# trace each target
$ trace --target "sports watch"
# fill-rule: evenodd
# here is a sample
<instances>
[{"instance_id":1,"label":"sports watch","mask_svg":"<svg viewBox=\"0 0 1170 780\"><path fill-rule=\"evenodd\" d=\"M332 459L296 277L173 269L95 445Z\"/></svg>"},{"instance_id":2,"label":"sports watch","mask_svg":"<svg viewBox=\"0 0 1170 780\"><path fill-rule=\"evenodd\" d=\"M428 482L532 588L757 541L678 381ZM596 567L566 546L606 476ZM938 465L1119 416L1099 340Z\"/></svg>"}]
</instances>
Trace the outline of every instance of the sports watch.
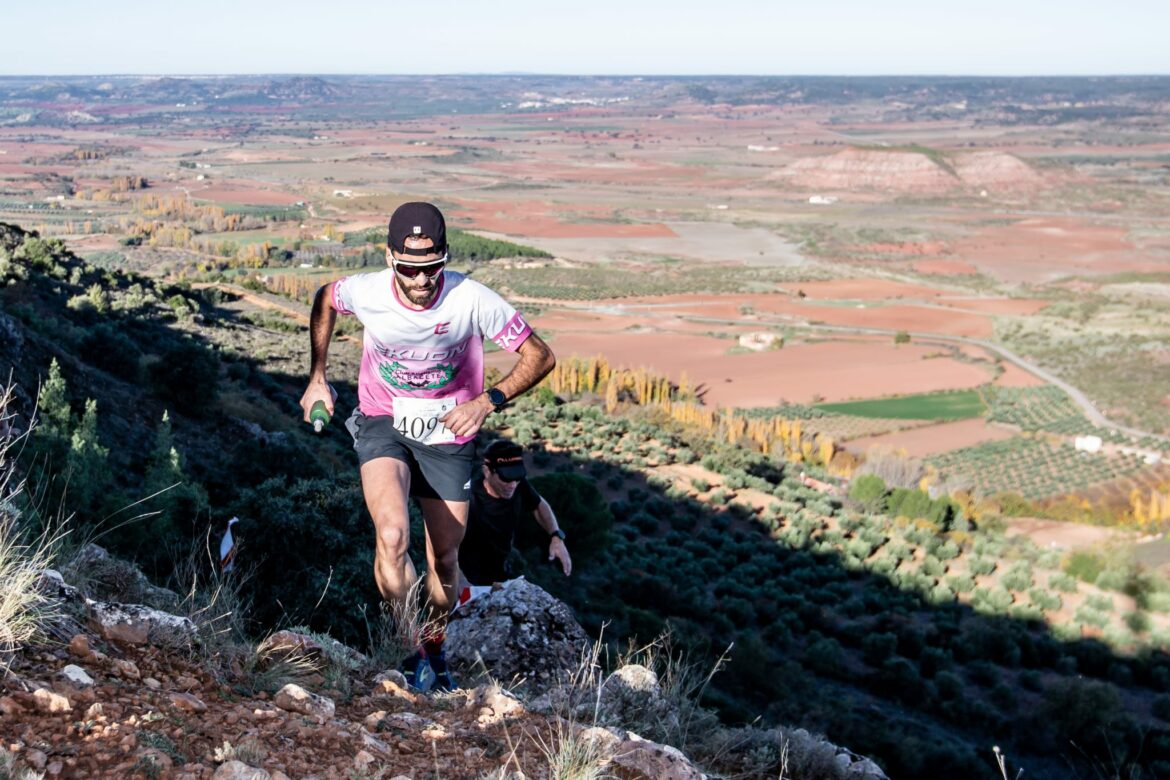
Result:
<instances>
[{"instance_id":1,"label":"sports watch","mask_svg":"<svg viewBox=\"0 0 1170 780\"><path fill-rule=\"evenodd\" d=\"M565 533L562 529L558 528L548 533L549 537L550 543L553 538L558 538L564 541L566 537Z\"/></svg>"},{"instance_id":2,"label":"sports watch","mask_svg":"<svg viewBox=\"0 0 1170 780\"><path fill-rule=\"evenodd\" d=\"M507 397L502 391L494 387L486 390L489 401L493 406L496 412L500 411L507 402Z\"/></svg>"}]
</instances>

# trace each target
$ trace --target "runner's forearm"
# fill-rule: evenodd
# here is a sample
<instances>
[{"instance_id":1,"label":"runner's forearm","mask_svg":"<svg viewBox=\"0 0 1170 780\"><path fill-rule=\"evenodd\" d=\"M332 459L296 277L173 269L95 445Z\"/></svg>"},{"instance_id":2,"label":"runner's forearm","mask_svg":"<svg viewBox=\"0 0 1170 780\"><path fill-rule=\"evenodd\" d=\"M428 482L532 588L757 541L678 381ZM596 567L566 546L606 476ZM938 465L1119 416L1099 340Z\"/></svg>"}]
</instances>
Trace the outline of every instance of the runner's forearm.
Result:
<instances>
[{"instance_id":1,"label":"runner's forearm","mask_svg":"<svg viewBox=\"0 0 1170 780\"><path fill-rule=\"evenodd\" d=\"M309 380L314 381L325 381L326 375L328 349L336 319L336 312L332 304L332 283L320 287L315 297L310 320L311 362Z\"/></svg>"},{"instance_id":2,"label":"runner's forearm","mask_svg":"<svg viewBox=\"0 0 1170 780\"><path fill-rule=\"evenodd\" d=\"M558 522L552 509L546 500L542 496L540 504L534 512L534 516L538 524L547 534L551 534L559 528Z\"/></svg>"},{"instance_id":3,"label":"runner's forearm","mask_svg":"<svg viewBox=\"0 0 1170 780\"><path fill-rule=\"evenodd\" d=\"M526 392L533 387L555 367L556 359L551 349L536 333L532 333L519 348L520 359L512 369L496 386L510 400Z\"/></svg>"}]
</instances>

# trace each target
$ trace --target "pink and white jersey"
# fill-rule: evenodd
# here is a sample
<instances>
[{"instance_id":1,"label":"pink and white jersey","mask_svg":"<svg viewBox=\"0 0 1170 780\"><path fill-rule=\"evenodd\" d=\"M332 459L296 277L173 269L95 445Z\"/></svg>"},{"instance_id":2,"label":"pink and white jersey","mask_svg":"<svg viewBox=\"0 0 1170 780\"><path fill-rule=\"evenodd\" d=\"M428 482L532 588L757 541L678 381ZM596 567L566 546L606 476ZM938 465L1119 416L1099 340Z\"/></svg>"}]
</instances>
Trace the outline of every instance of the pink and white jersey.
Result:
<instances>
[{"instance_id":1,"label":"pink and white jersey","mask_svg":"<svg viewBox=\"0 0 1170 780\"><path fill-rule=\"evenodd\" d=\"M359 376L359 400L361 412L366 416L393 415L394 398L454 399L456 403L465 403L483 392L483 339L490 338L503 349L515 352L533 331L520 314L496 292L458 272L444 271L439 278L439 291L430 305L424 310L409 308L400 297L391 268L380 272L348 276L333 284L333 305L340 313L356 315L364 326L364 350ZM458 437L454 443L464 443L474 437Z\"/></svg>"}]
</instances>

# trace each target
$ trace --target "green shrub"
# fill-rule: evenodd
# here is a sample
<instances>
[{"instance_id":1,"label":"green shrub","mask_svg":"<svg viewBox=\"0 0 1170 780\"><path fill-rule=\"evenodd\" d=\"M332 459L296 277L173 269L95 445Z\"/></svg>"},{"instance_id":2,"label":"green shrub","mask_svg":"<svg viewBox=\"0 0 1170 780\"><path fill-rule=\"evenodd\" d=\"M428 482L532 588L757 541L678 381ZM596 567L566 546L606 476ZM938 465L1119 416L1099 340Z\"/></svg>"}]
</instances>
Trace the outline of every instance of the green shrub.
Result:
<instances>
[{"instance_id":1,"label":"green shrub","mask_svg":"<svg viewBox=\"0 0 1170 780\"><path fill-rule=\"evenodd\" d=\"M1077 551L1069 555L1063 566L1063 571L1067 574L1088 583L1095 583L1097 578L1105 568L1105 563L1098 555L1087 551Z\"/></svg>"},{"instance_id":2,"label":"green shrub","mask_svg":"<svg viewBox=\"0 0 1170 780\"><path fill-rule=\"evenodd\" d=\"M1114 603L1111 597L1101 594L1088 596L1085 600L1085 605L1095 610L1103 612L1111 612L1114 608Z\"/></svg>"},{"instance_id":3,"label":"green shrub","mask_svg":"<svg viewBox=\"0 0 1170 780\"><path fill-rule=\"evenodd\" d=\"M934 678L934 682L939 694L940 698L944 700L956 700L962 698L965 692L965 684L961 677L956 674L949 671L939 671Z\"/></svg>"},{"instance_id":4,"label":"green shrub","mask_svg":"<svg viewBox=\"0 0 1170 780\"><path fill-rule=\"evenodd\" d=\"M1033 584L1033 580L1031 567L1026 561L1021 561L1012 565L1004 574L1001 579L1001 584L1009 590L1022 592L1030 588Z\"/></svg>"},{"instance_id":5,"label":"green shrub","mask_svg":"<svg viewBox=\"0 0 1170 780\"><path fill-rule=\"evenodd\" d=\"M1079 607L1075 613L1074 618L1077 622L1103 629L1108 623L1108 615L1085 604Z\"/></svg>"},{"instance_id":6,"label":"green shrub","mask_svg":"<svg viewBox=\"0 0 1170 780\"><path fill-rule=\"evenodd\" d=\"M816 640L807 647L805 664L814 671L834 677L841 676L847 673L844 667L844 653L839 642L831 637Z\"/></svg>"},{"instance_id":7,"label":"green shrub","mask_svg":"<svg viewBox=\"0 0 1170 780\"><path fill-rule=\"evenodd\" d=\"M997 567L996 561L985 557L974 557L968 563L968 568L972 575L979 576L989 575L995 571Z\"/></svg>"},{"instance_id":8,"label":"green shrub","mask_svg":"<svg viewBox=\"0 0 1170 780\"><path fill-rule=\"evenodd\" d=\"M866 512L873 513L880 512L885 504L887 488L885 483L879 476L866 474L857 477L851 482L848 494L850 498L857 502Z\"/></svg>"},{"instance_id":9,"label":"green shrub","mask_svg":"<svg viewBox=\"0 0 1170 780\"><path fill-rule=\"evenodd\" d=\"M947 585L943 583L939 583L929 591L928 597L931 603L938 605L949 603L955 601L955 592Z\"/></svg>"},{"instance_id":10,"label":"green shrub","mask_svg":"<svg viewBox=\"0 0 1170 780\"><path fill-rule=\"evenodd\" d=\"M946 579L947 585L957 593L969 593L975 589L975 580L968 574L949 575Z\"/></svg>"},{"instance_id":11,"label":"green shrub","mask_svg":"<svg viewBox=\"0 0 1170 780\"><path fill-rule=\"evenodd\" d=\"M898 561L887 554L883 554L873 560L870 564L870 569L875 573L889 576L894 572L898 565Z\"/></svg>"},{"instance_id":12,"label":"green shrub","mask_svg":"<svg viewBox=\"0 0 1170 780\"><path fill-rule=\"evenodd\" d=\"M1051 575L1048 583L1049 587L1060 592L1073 593L1077 592L1077 583L1076 578L1068 574L1062 572Z\"/></svg>"},{"instance_id":13,"label":"green shrub","mask_svg":"<svg viewBox=\"0 0 1170 780\"><path fill-rule=\"evenodd\" d=\"M1094 582L1101 589L1120 592L1125 591L1132 581L1133 577L1133 571L1127 567L1111 567L1103 570L1096 578Z\"/></svg>"},{"instance_id":14,"label":"green shrub","mask_svg":"<svg viewBox=\"0 0 1170 780\"><path fill-rule=\"evenodd\" d=\"M1162 591L1159 591L1146 594L1145 599L1145 605L1148 610L1161 613L1170 612L1170 592Z\"/></svg>"},{"instance_id":15,"label":"green shrub","mask_svg":"<svg viewBox=\"0 0 1170 780\"><path fill-rule=\"evenodd\" d=\"M897 637L894 633L868 633L862 640L861 649L866 660L870 665L877 666L894 655L897 647Z\"/></svg>"},{"instance_id":16,"label":"green shrub","mask_svg":"<svg viewBox=\"0 0 1170 780\"><path fill-rule=\"evenodd\" d=\"M1033 587L1027 591L1031 602L1039 609L1043 611L1052 611L1059 610L1063 604L1060 595L1041 588Z\"/></svg>"},{"instance_id":17,"label":"green shrub","mask_svg":"<svg viewBox=\"0 0 1170 780\"><path fill-rule=\"evenodd\" d=\"M933 578L938 578L943 576L946 572L946 566L939 560L933 556L927 555L921 563L919 569L922 573Z\"/></svg>"},{"instance_id":18,"label":"green shrub","mask_svg":"<svg viewBox=\"0 0 1170 780\"><path fill-rule=\"evenodd\" d=\"M156 394L171 408L190 416L200 416L214 408L218 397L219 385L219 359L214 351L193 341L183 341L166 348L151 360L148 367L148 373Z\"/></svg>"}]
</instances>

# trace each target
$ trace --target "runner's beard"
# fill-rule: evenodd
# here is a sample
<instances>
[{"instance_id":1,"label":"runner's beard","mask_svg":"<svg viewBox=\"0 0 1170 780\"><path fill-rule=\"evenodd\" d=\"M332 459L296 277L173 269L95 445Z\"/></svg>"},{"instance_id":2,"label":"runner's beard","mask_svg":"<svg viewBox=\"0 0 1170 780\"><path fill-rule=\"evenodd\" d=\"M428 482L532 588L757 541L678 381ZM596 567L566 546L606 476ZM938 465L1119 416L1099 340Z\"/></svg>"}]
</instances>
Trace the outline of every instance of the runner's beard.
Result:
<instances>
[{"instance_id":1,"label":"runner's beard","mask_svg":"<svg viewBox=\"0 0 1170 780\"><path fill-rule=\"evenodd\" d=\"M409 303L420 308L424 308L432 302L438 290L438 276L434 277L428 278L428 286L420 290L419 289L405 284L398 274L395 274L395 280L400 291Z\"/></svg>"}]
</instances>

